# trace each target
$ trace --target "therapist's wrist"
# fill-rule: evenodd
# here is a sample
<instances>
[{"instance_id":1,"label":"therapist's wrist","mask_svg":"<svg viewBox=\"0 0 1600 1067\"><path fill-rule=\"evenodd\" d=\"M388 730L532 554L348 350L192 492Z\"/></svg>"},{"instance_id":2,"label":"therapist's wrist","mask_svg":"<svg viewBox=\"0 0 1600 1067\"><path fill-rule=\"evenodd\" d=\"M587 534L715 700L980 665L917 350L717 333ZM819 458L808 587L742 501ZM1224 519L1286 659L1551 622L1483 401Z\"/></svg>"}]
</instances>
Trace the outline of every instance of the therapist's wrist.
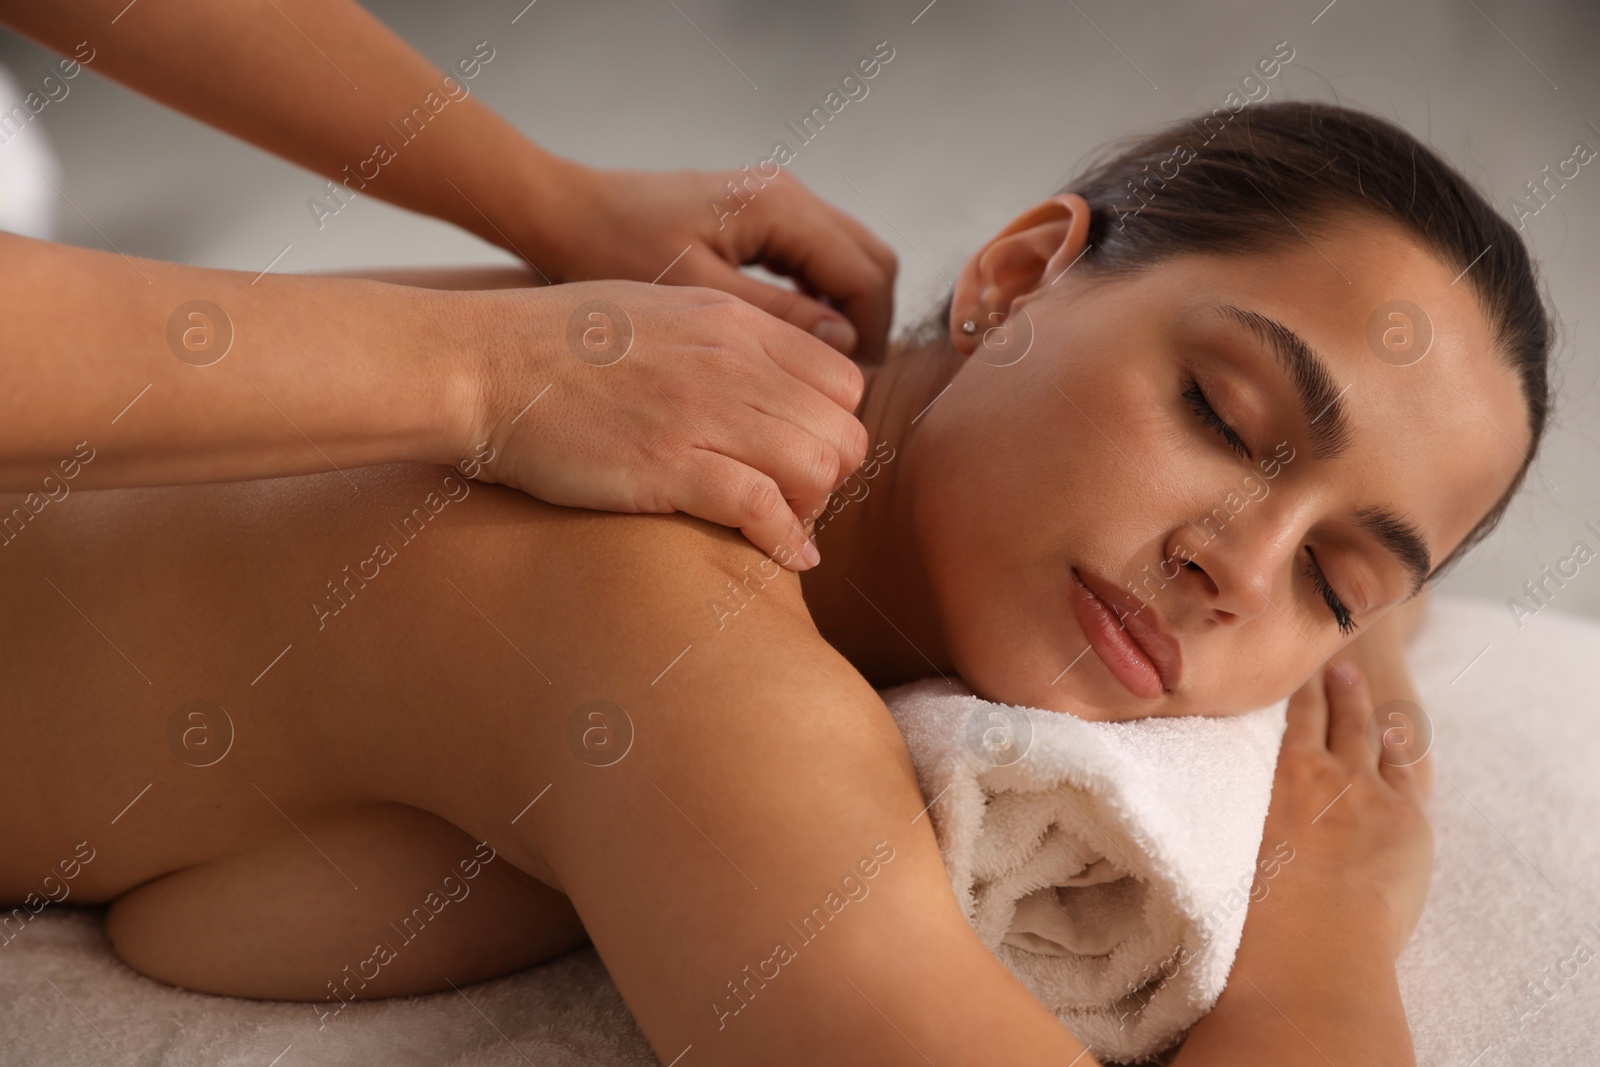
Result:
<instances>
[{"instance_id":1,"label":"therapist's wrist","mask_svg":"<svg viewBox=\"0 0 1600 1067\"><path fill-rule=\"evenodd\" d=\"M552 238L558 235L560 219L552 219L582 186L584 167L541 148L503 117L474 98L463 102L447 140L433 141L414 158L418 179L429 190L424 202L406 205L459 227L524 259L551 282L564 281L564 264Z\"/></svg>"},{"instance_id":2,"label":"therapist's wrist","mask_svg":"<svg viewBox=\"0 0 1600 1067\"><path fill-rule=\"evenodd\" d=\"M388 342L399 357L396 372L408 381L404 410L397 414L399 450L396 460L454 466L470 455L484 418L488 357L478 293L394 286L393 296L405 309L390 320L397 325Z\"/></svg>"},{"instance_id":3,"label":"therapist's wrist","mask_svg":"<svg viewBox=\"0 0 1600 1067\"><path fill-rule=\"evenodd\" d=\"M574 204L581 202L585 189L592 186L593 169L547 151L518 133L497 115L489 120L506 131L494 153L492 168L478 168L475 180L469 180L470 171L452 179L455 214L445 217L488 241L516 255L532 266L542 281L552 284L570 280L568 265L572 240Z\"/></svg>"},{"instance_id":4,"label":"therapist's wrist","mask_svg":"<svg viewBox=\"0 0 1600 1067\"><path fill-rule=\"evenodd\" d=\"M519 419L546 388L555 384L560 364L572 357L555 353L565 330L571 299L567 288L539 286L436 293L444 305L438 321L449 324L433 361L435 378L452 401L437 417L432 431L439 462L453 465L489 454L503 454Z\"/></svg>"},{"instance_id":5,"label":"therapist's wrist","mask_svg":"<svg viewBox=\"0 0 1600 1067\"><path fill-rule=\"evenodd\" d=\"M581 219L584 206L596 185L596 170L578 162L560 157L531 145L533 152L523 154L515 171L520 192L515 213L506 220L507 233L513 240L513 250L552 283L557 284L580 279L572 270L579 244L585 239Z\"/></svg>"}]
</instances>

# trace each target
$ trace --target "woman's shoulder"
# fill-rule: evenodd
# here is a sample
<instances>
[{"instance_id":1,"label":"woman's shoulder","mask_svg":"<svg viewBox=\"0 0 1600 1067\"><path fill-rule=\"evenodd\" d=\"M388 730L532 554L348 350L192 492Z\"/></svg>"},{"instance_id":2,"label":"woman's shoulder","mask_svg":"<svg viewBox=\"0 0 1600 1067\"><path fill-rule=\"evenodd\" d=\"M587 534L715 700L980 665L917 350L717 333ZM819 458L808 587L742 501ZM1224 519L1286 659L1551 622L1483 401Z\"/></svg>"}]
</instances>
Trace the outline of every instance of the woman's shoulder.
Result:
<instances>
[{"instance_id":1,"label":"woman's shoulder","mask_svg":"<svg viewBox=\"0 0 1600 1067\"><path fill-rule=\"evenodd\" d=\"M735 530L682 514L620 514L551 505L502 486L470 482L471 499L455 525L457 548L479 557L503 560L503 572L566 613L565 625L578 629L600 626L647 643L651 631L683 634L685 643L738 627L755 635L769 630L793 645L815 643L818 649L833 652L811 621L797 573L784 569Z\"/></svg>"}]
</instances>

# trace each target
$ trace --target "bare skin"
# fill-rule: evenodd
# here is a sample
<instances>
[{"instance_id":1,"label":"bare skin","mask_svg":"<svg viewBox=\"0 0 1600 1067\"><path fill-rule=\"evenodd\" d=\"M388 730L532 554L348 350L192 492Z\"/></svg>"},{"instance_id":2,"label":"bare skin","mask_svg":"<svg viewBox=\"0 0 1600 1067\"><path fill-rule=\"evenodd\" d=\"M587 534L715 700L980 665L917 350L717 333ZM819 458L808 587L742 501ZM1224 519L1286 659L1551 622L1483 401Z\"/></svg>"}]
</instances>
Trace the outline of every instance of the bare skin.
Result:
<instances>
[{"instance_id":1,"label":"bare skin","mask_svg":"<svg viewBox=\"0 0 1600 1067\"><path fill-rule=\"evenodd\" d=\"M332 1026L343 1000L443 989L524 967L593 938L664 1062L691 1042L729 1063L758 1058L778 1041L821 1051L844 1041L867 1062L897 1062L906 1049L842 978L848 978L916 1040L996 1055L991 1021L1006 1021L1008 1063L1078 1054L1072 1039L1002 972L956 911L912 774L893 724L863 681L816 636L793 579L773 580L733 624L718 632L703 602L757 555L731 534L675 517L629 519L558 509L492 486L447 509L319 632L304 604L309 560L340 561L410 507L442 481L439 468L365 469L360 511L338 475L279 483L83 494L69 523L6 572L10 599L35 609L6 616L7 690L19 694L0 775L10 811L27 811L6 851L0 897L18 901L83 840L95 851L71 885L73 903L112 902L106 929L119 956L146 975L205 992L306 1001ZM846 874L882 840L894 850L851 922L800 953L814 965L783 971L772 992L719 1028L711 1005ZM575 707L598 696L629 710L633 749L613 767L586 766L566 740ZM235 730L230 751L211 767L187 765L167 742L173 711L198 695L225 707ZM418 933L406 920L450 874L471 890ZM220 538L204 515L249 505L261 519ZM49 649L81 680L67 699L33 652ZM253 687L249 680L283 639L295 646ZM486 840L496 854L469 883L458 867L480 857ZM839 1027L824 1045L803 1030L822 1015ZM574 565L529 569L519 561L566 552ZM903 992L913 968L951 977ZM124 661L67 602L68 598L133 661ZM371 962L379 943L395 952L380 968ZM222 744L223 727L213 715L208 744ZM214 757L191 738L190 759Z\"/></svg>"},{"instance_id":2,"label":"bare skin","mask_svg":"<svg viewBox=\"0 0 1600 1067\"><path fill-rule=\"evenodd\" d=\"M979 944L954 902L902 741L871 685L903 677L914 652L960 671L985 696L1038 692L1064 711L1102 709L1109 717L1191 713L1221 698L1222 651L1231 638L1264 655L1239 703L1314 682L1295 702L1268 830L1296 830L1311 861L1247 933L1237 972L1279 991L1295 1032L1235 993L1197 1027L1177 1063L1411 1062L1391 961L1414 925L1428 870L1420 775L1379 763L1360 738L1376 692L1334 685L1325 700L1316 670L1343 645L1326 623L1302 622L1299 645L1237 582L1270 589L1281 610L1308 615L1280 529L1327 521L1374 472L1358 452L1350 469L1306 463L1255 521L1206 553L1161 608L1186 641L1196 689L1141 706L1097 665L1054 697L1023 671L988 670L963 615L906 589L931 566L957 599L963 571L901 524L945 438L929 430L875 484L832 525L838 567L808 571L807 588L730 532L679 516L612 516L552 507L498 487L447 481L442 467L357 470L358 494L339 474L251 484L82 493L41 517L40 536L12 541L1 576L14 609L0 624L12 707L0 767L7 810L27 811L0 863L0 897L20 898L85 840L96 850L71 881L73 902L112 902L107 928L119 955L146 974L194 989L319 1003L445 987L526 965L591 937L662 1060L692 1045L703 1062L923 1062L919 1049L939 1048L941 1063L1065 1063L1083 1049ZM1444 551L1470 527L1475 492L1494 499L1483 469L1511 476L1494 440L1442 425L1451 447L1414 453L1458 492L1412 493L1433 546ZM1070 203L985 247L956 301L984 299L1073 255ZM1379 622L1406 594L1402 579L1356 549L1374 685L1404 684L1397 642ZM748 978L801 916L866 863L872 892L765 980ZM234 724L232 747L210 767L191 766L169 740L174 713L195 698L215 701ZM396 926L479 842L496 850L472 880L472 897L439 913L442 936L405 941ZM871 385L862 417L876 438L908 425L939 381L884 378ZM585 703L614 701L632 721L632 744L614 765L595 767ZM906 563L874 571L871 600L898 625L867 635L843 578L899 544ZM1509 427L1517 418L1486 360L1457 384ZM394 555L336 601L323 586L371 557L381 541ZM1395 257L1384 233L1355 233L1325 251ZM382 941L395 949L364 987L348 980ZM1309 835L1303 824L1344 783L1350 796ZM732 581L747 594L733 617L708 606ZM417 506L434 512L411 541L395 527ZM1075 654L1083 637L1050 631L1043 639ZM751 981L748 1007L729 999L729 981ZM1340 907L1337 937L1316 922ZM1254 289L1272 298L1265 267Z\"/></svg>"}]
</instances>

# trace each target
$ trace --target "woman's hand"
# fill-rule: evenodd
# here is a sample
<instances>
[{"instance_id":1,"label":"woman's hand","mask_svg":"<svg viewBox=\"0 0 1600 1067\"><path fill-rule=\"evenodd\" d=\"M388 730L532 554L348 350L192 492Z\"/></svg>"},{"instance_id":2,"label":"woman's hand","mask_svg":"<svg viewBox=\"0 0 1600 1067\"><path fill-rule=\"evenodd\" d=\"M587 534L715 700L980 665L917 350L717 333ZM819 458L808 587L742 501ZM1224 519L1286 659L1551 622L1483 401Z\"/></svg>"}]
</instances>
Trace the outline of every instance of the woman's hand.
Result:
<instances>
[{"instance_id":1,"label":"woman's hand","mask_svg":"<svg viewBox=\"0 0 1600 1067\"><path fill-rule=\"evenodd\" d=\"M1423 810L1424 792L1415 767L1380 761L1366 731L1374 709L1364 676L1347 664L1355 680L1347 681L1331 666L1308 681L1289 701L1287 728L1279 755L1256 880L1240 945L1226 986L1212 1011L1195 1026L1173 1061L1174 1067L1220 1067L1233 1064L1320 1065L1330 1062L1414 1066L1415 1059L1393 965L1418 921L1430 878L1433 841Z\"/></svg>"},{"instance_id":2,"label":"woman's hand","mask_svg":"<svg viewBox=\"0 0 1600 1067\"><path fill-rule=\"evenodd\" d=\"M1363 630L1358 637L1335 655L1339 662L1352 661L1364 673L1377 720L1369 730L1369 737L1383 744L1385 762L1411 764L1424 798L1432 791L1432 761L1425 758L1433 740L1431 723L1410 678L1405 656L1406 647L1420 628L1428 610L1430 591L1426 586L1414 597L1400 604Z\"/></svg>"},{"instance_id":3,"label":"woman's hand","mask_svg":"<svg viewBox=\"0 0 1600 1067\"><path fill-rule=\"evenodd\" d=\"M860 465L868 449L867 432L851 413L861 398L864 378L858 366L812 337L722 291L612 281L449 295L471 303L473 358L479 361L477 401L464 446L463 474L520 489L550 503L620 512L685 512L741 531L782 566L802 570L819 560L805 520L815 517L839 482Z\"/></svg>"},{"instance_id":4,"label":"woman's hand","mask_svg":"<svg viewBox=\"0 0 1600 1067\"><path fill-rule=\"evenodd\" d=\"M897 267L895 254L859 222L826 203L780 168L770 176L751 166L739 170L654 172L594 169L563 161L549 164L543 178L555 191L541 195L546 208L528 219L529 234L518 242L556 282L619 278L722 289L867 363L882 359L892 318L893 284ZM743 264L755 264L796 281L800 292L766 283L739 271Z\"/></svg>"},{"instance_id":5,"label":"woman's hand","mask_svg":"<svg viewBox=\"0 0 1600 1067\"><path fill-rule=\"evenodd\" d=\"M1366 677L1352 662L1320 671L1291 698L1264 834L1264 842L1288 841L1295 858L1270 885L1262 903L1296 912L1308 923L1340 912L1354 893L1378 905L1387 919L1393 957L1399 956L1420 918L1431 875L1433 836L1424 811L1428 783L1420 769L1427 761L1381 760L1368 730L1374 706Z\"/></svg>"}]
</instances>

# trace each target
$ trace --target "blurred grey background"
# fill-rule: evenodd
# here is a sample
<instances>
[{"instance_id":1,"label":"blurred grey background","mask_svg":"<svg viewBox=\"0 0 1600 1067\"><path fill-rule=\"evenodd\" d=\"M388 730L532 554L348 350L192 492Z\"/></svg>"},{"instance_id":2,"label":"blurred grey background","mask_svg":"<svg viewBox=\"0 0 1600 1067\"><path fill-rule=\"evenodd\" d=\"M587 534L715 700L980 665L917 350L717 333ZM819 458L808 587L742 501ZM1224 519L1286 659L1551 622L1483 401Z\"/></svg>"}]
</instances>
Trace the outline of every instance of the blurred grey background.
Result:
<instances>
[{"instance_id":1,"label":"blurred grey background","mask_svg":"<svg viewBox=\"0 0 1600 1067\"><path fill-rule=\"evenodd\" d=\"M543 0L370 0L367 7L442 68L487 40L497 54L470 88L546 148L592 165L653 169L754 165L814 106L856 60L887 39L895 58L788 168L820 194L861 218L900 253L897 322L909 325L935 306L965 256L1022 208L1056 190L1103 141L1219 105L1240 77L1282 40L1296 51L1271 93L1342 101L1392 117L1456 163L1511 217L1510 201L1546 166L1568 158L1578 140L1600 151L1600 3L1506 0L1226 0L1182 5L1104 0L890 0L858 4L812 0ZM55 149L64 197L52 202L58 240L139 255L256 272L268 266L281 273L369 266L506 262L511 257L467 234L364 196L319 231L307 207L323 180L108 82L91 69L0 152L0 170L35 137ZM1600 478L1596 281L1600 281L1600 160L1581 171L1524 230L1562 322L1559 407L1540 466L1499 532L1444 582L1447 590L1505 602L1583 541L1600 553ZM1600 559L1558 589L1550 607L1600 618ZM22 87L35 85L54 60L26 41L4 36L0 56Z\"/></svg>"}]
</instances>

